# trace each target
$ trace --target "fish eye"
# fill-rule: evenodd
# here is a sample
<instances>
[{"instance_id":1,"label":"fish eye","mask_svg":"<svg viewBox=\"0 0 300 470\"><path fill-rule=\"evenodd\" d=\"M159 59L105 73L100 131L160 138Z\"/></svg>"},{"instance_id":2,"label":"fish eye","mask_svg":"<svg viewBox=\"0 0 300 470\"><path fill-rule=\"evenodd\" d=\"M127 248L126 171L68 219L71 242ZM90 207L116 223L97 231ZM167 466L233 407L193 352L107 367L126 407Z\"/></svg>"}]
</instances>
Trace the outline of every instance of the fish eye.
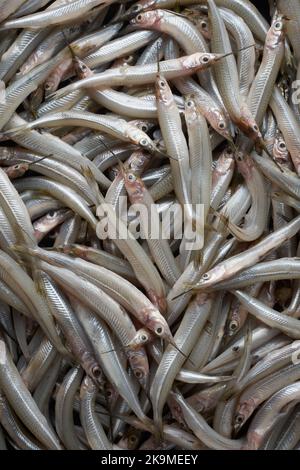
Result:
<instances>
[{"instance_id":1,"label":"fish eye","mask_svg":"<svg viewBox=\"0 0 300 470\"><path fill-rule=\"evenodd\" d=\"M137 21L141 21L142 19L142 15L140 14L138 15L137 15L136 19Z\"/></svg>"},{"instance_id":2,"label":"fish eye","mask_svg":"<svg viewBox=\"0 0 300 470\"><path fill-rule=\"evenodd\" d=\"M129 440L130 444L135 444L137 441L137 437L133 435L131 435L130 437L129 435Z\"/></svg>"},{"instance_id":3,"label":"fish eye","mask_svg":"<svg viewBox=\"0 0 300 470\"><path fill-rule=\"evenodd\" d=\"M143 132L147 132L148 128L149 127L145 124L142 124L141 129Z\"/></svg>"},{"instance_id":4,"label":"fish eye","mask_svg":"<svg viewBox=\"0 0 300 470\"><path fill-rule=\"evenodd\" d=\"M274 28L278 30L282 28L282 23L279 21L278 21L274 24Z\"/></svg>"},{"instance_id":5,"label":"fish eye","mask_svg":"<svg viewBox=\"0 0 300 470\"><path fill-rule=\"evenodd\" d=\"M238 352L240 350L239 346L234 346L232 349L233 352Z\"/></svg>"},{"instance_id":6,"label":"fish eye","mask_svg":"<svg viewBox=\"0 0 300 470\"><path fill-rule=\"evenodd\" d=\"M235 331L238 327L238 325L236 321L231 321L233 322L230 322L229 328L231 331Z\"/></svg>"},{"instance_id":7,"label":"fish eye","mask_svg":"<svg viewBox=\"0 0 300 470\"><path fill-rule=\"evenodd\" d=\"M284 142L282 142L279 144L279 148L283 150L286 149L286 146Z\"/></svg>"},{"instance_id":8,"label":"fish eye","mask_svg":"<svg viewBox=\"0 0 300 470\"><path fill-rule=\"evenodd\" d=\"M200 23L202 28L205 29L207 29L207 23L205 21L201 21L201 23Z\"/></svg>"},{"instance_id":9,"label":"fish eye","mask_svg":"<svg viewBox=\"0 0 300 470\"><path fill-rule=\"evenodd\" d=\"M208 55L204 55L202 58L202 62L207 63L209 60L209 56Z\"/></svg>"},{"instance_id":10,"label":"fish eye","mask_svg":"<svg viewBox=\"0 0 300 470\"><path fill-rule=\"evenodd\" d=\"M242 424L244 420L242 415L237 415L235 419L235 420L237 424Z\"/></svg>"},{"instance_id":11,"label":"fish eye","mask_svg":"<svg viewBox=\"0 0 300 470\"><path fill-rule=\"evenodd\" d=\"M96 366L97 367L93 367L92 372L93 376L97 379L99 379L101 377L102 373L102 372L100 368Z\"/></svg>"},{"instance_id":12,"label":"fish eye","mask_svg":"<svg viewBox=\"0 0 300 470\"><path fill-rule=\"evenodd\" d=\"M206 273L202 275L202 280L204 280L204 281L209 279L209 277L210 277L208 273Z\"/></svg>"},{"instance_id":13,"label":"fish eye","mask_svg":"<svg viewBox=\"0 0 300 470\"><path fill-rule=\"evenodd\" d=\"M253 126L254 131L258 131L259 130L257 125L255 123Z\"/></svg>"},{"instance_id":14,"label":"fish eye","mask_svg":"<svg viewBox=\"0 0 300 470\"><path fill-rule=\"evenodd\" d=\"M219 121L218 128L220 129L224 129L225 128L225 124L222 120L220 123Z\"/></svg>"},{"instance_id":15,"label":"fish eye","mask_svg":"<svg viewBox=\"0 0 300 470\"><path fill-rule=\"evenodd\" d=\"M163 328L160 326L156 328L155 333L158 335L162 335L163 333Z\"/></svg>"},{"instance_id":16,"label":"fish eye","mask_svg":"<svg viewBox=\"0 0 300 470\"><path fill-rule=\"evenodd\" d=\"M139 5L136 5L132 6L132 11L134 12L139 10Z\"/></svg>"},{"instance_id":17,"label":"fish eye","mask_svg":"<svg viewBox=\"0 0 300 470\"><path fill-rule=\"evenodd\" d=\"M48 218L54 218L56 214L56 211L49 211L47 215Z\"/></svg>"},{"instance_id":18,"label":"fish eye","mask_svg":"<svg viewBox=\"0 0 300 470\"><path fill-rule=\"evenodd\" d=\"M133 173L129 173L127 177L129 181L135 181L136 179L135 175Z\"/></svg>"},{"instance_id":19,"label":"fish eye","mask_svg":"<svg viewBox=\"0 0 300 470\"><path fill-rule=\"evenodd\" d=\"M188 107L192 107L193 106L193 102L194 101L191 100L187 101L187 105Z\"/></svg>"},{"instance_id":20,"label":"fish eye","mask_svg":"<svg viewBox=\"0 0 300 470\"><path fill-rule=\"evenodd\" d=\"M47 82L44 86L45 90L50 90L51 89L51 85L48 83Z\"/></svg>"},{"instance_id":21,"label":"fish eye","mask_svg":"<svg viewBox=\"0 0 300 470\"><path fill-rule=\"evenodd\" d=\"M146 335L142 335L141 337L141 341L144 342L146 342L148 338L147 337Z\"/></svg>"},{"instance_id":22,"label":"fish eye","mask_svg":"<svg viewBox=\"0 0 300 470\"><path fill-rule=\"evenodd\" d=\"M140 369L136 369L134 373L136 378L139 379L141 379L142 378L144 374L143 373Z\"/></svg>"},{"instance_id":23,"label":"fish eye","mask_svg":"<svg viewBox=\"0 0 300 470\"><path fill-rule=\"evenodd\" d=\"M147 146L148 144L148 143L147 139L144 138L140 140L140 145L143 146Z\"/></svg>"},{"instance_id":24,"label":"fish eye","mask_svg":"<svg viewBox=\"0 0 300 470\"><path fill-rule=\"evenodd\" d=\"M165 82L161 80L159 83L159 86L162 88L166 87L165 86Z\"/></svg>"}]
</instances>

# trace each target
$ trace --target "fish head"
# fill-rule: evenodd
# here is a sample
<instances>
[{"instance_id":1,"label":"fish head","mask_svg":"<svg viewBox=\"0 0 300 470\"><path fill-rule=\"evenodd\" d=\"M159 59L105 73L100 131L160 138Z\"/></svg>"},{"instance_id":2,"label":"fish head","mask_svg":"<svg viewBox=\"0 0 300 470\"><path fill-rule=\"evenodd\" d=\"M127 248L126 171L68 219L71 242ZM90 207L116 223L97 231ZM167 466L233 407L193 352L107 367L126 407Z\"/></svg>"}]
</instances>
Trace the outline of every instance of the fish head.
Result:
<instances>
[{"instance_id":1,"label":"fish head","mask_svg":"<svg viewBox=\"0 0 300 470\"><path fill-rule=\"evenodd\" d=\"M187 96L185 100L185 118L188 124L191 125L196 124L197 120L197 115L198 115L196 102L193 96L191 95L189 96Z\"/></svg>"},{"instance_id":2,"label":"fish head","mask_svg":"<svg viewBox=\"0 0 300 470\"><path fill-rule=\"evenodd\" d=\"M157 76L155 83L155 89L156 99L160 102L164 103L164 105L170 105L174 102L174 98L171 90L166 79L164 78L162 74L158 73Z\"/></svg>"},{"instance_id":3,"label":"fish head","mask_svg":"<svg viewBox=\"0 0 300 470\"><path fill-rule=\"evenodd\" d=\"M93 73L92 72L86 64L78 58L77 57L73 59L74 67L75 72L79 79L84 79L89 77L92 76Z\"/></svg>"},{"instance_id":4,"label":"fish head","mask_svg":"<svg viewBox=\"0 0 300 470\"><path fill-rule=\"evenodd\" d=\"M210 122L213 128L228 141L232 142L232 136L230 127L230 123L229 123L227 118L221 110L217 108L213 108L208 111L208 113L210 117Z\"/></svg>"},{"instance_id":5,"label":"fish head","mask_svg":"<svg viewBox=\"0 0 300 470\"><path fill-rule=\"evenodd\" d=\"M138 150L134 152L133 152L129 158L126 165L127 168L137 174L140 174L147 167L151 160L151 155L147 152L142 151L144 150Z\"/></svg>"},{"instance_id":6,"label":"fish head","mask_svg":"<svg viewBox=\"0 0 300 470\"><path fill-rule=\"evenodd\" d=\"M141 12L136 16L130 22L132 25L143 28L148 28L159 29L160 23L165 13L161 10L150 10L152 11Z\"/></svg>"},{"instance_id":7,"label":"fish head","mask_svg":"<svg viewBox=\"0 0 300 470\"><path fill-rule=\"evenodd\" d=\"M198 291L198 289L204 290L210 288L210 287L215 285L222 281L224 276L226 273L226 271L222 264L220 264L211 269L210 271L203 273L199 281L196 285L195 287Z\"/></svg>"},{"instance_id":8,"label":"fish head","mask_svg":"<svg viewBox=\"0 0 300 470\"><path fill-rule=\"evenodd\" d=\"M284 15L283 15L279 13L275 13L271 26L267 34L265 45L266 48L270 49L274 49L278 48L279 45L284 42L286 34L286 21Z\"/></svg>"},{"instance_id":9,"label":"fish head","mask_svg":"<svg viewBox=\"0 0 300 470\"><path fill-rule=\"evenodd\" d=\"M187 56L182 57L178 59L181 63L183 70L191 70L195 69L195 71L205 69L209 67L223 58L223 54L206 53L202 53L197 52Z\"/></svg>"},{"instance_id":10,"label":"fish head","mask_svg":"<svg viewBox=\"0 0 300 470\"><path fill-rule=\"evenodd\" d=\"M145 190L144 185L141 179L137 176L135 172L129 169L127 169L123 166L121 169L122 174L124 181L125 186L128 193L131 201L133 204L141 201Z\"/></svg>"},{"instance_id":11,"label":"fish head","mask_svg":"<svg viewBox=\"0 0 300 470\"><path fill-rule=\"evenodd\" d=\"M122 15L122 19L124 18L128 20L132 19L133 18L141 12L143 12L150 8L154 6L156 2L156 0L140 0L140 1L130 6L130 7L125 13L123 17Z\"/></svg>"},{"instance_id":12,"label":"fish head","mask_svg":"<svg viewBox=\"0 0 300 470\"><path fill-rule=\"evenodd\" d=\"M252 140L255 142L259 142L262 141L262 135L256 122L252 116L250 114L246 112L247 113L242 113L240 122L238 124L239 128Z\"/></svg>"},{"instance_id":13,"label":"fish head","mask_svg":"<svg viewBox=\"0 0 300 470\"><path fill-rule=\"evenodd\" d=\"M141 349L135 350L126 348L126 353L133 373L140 384L145 391L148 385L149 377L149 365L147 355L143 347L139 348Z\"/></svg>"},{"instance_id":14,"label":"fish head","mask_svg":"<svg viewBox=\"0 0 300 470\"><path fill-rule=\"evenodd\" d=\"M141 328L141 329L137 331L136 335L134 337L130 342L128 346L131 349L136 350L150 342L152 338L152 334L145 328Z\"/></svg>"}]
</instances>

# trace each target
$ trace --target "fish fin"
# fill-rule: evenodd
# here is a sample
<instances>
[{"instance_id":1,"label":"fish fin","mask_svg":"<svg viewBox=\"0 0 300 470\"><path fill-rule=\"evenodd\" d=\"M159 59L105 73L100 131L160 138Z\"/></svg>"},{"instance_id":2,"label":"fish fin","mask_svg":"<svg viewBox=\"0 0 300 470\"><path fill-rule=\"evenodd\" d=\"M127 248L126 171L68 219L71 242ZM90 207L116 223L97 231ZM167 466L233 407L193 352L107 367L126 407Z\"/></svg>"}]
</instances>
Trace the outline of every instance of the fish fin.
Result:
<instances>
[{"instance_id":1,"label":"fish fin","mask_svg":"<svg viewBox=\"0 0 300 470\"><path fill-rule=\"evenodd\" d=\"M217 228L213 228L213 229L215 232L225 236L227 231L228 230L231 223L228 216L227 217L226 213L221 213L215 210L214 208L210 207L210 212L212 212L215 216L215 217L219 219L220 223Z\"/></svg>"},{"instance_id":2,"label":"fish fin","mask_svg":"<svg viewBox=\"0 0 300 470\"><path fill-rule=\"evenodd\" d=\"M41 156L38 160L34 162L28 163L28 167L30 168L30 167L35 165L48 158L50 158L54 156L54 154L52 154L45 156Z\"/></svg>"},{"instance_id":3,"label":"fish fin","mask_svg":"<svg viewBox=\"0 0 300 470\"><path fill-rule=\"evenodd\" d=\"M172 340L168 338L165 338L165 341L173 347L188 361L194 366L196 366L195 365L191 359L190 360L189 355L187 355L182 351L181 350L177 345L174 339Z\"/></svg>"},{"instance_id":4,"label":"fish fin","mask_svg":"<svg viewBox=\"0 0 300 470\"><path fill-rule=\"evenodd\" d=\"M179 294L178 294L171 299L173 302L173 300L177 300L178 299L186 294L187 294L193 291L196 287L196 285L186 285L187 289L188 290L185 290Z\"/></svg>"}]
</instances>

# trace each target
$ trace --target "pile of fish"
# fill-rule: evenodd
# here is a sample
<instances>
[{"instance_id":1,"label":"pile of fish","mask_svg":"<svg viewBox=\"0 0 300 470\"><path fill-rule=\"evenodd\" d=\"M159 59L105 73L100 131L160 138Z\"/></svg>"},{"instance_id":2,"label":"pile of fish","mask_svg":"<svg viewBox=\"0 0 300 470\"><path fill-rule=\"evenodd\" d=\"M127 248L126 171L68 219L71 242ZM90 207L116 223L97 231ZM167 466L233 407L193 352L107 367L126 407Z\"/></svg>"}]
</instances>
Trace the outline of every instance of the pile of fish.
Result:
<instances>
[{"instance_id":1,"label":"pile of fish","mask_svg":"<svg viewBox=\"0 0 300 470\"><path fill-rule=\"evenodd\" d=\"M157 449L217 450L300 449L300 121L300 0L270 1L271 26L249 0L142 0L138 2L103 0L0 0L0 449Z\"/></svg>"}]
</instances>

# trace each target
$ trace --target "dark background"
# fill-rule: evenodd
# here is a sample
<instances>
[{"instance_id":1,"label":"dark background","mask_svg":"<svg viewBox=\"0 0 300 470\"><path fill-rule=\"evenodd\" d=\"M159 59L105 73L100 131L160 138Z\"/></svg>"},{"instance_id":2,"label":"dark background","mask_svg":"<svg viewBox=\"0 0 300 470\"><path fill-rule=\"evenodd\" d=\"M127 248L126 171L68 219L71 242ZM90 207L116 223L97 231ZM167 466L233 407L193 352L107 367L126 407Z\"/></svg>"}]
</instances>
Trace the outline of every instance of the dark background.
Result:
<instances>
[{"instance_id":1,"label":"dark background","mask_svg":"<svg viewBox=\"0 0 300 470\"><path fill-rule=\"evenodd\" d=\"M266 18L269 22L270 19L269 10L269 4L268 0L252 0L252 2L260 11Z\"/></svg>"}]
</instances>

